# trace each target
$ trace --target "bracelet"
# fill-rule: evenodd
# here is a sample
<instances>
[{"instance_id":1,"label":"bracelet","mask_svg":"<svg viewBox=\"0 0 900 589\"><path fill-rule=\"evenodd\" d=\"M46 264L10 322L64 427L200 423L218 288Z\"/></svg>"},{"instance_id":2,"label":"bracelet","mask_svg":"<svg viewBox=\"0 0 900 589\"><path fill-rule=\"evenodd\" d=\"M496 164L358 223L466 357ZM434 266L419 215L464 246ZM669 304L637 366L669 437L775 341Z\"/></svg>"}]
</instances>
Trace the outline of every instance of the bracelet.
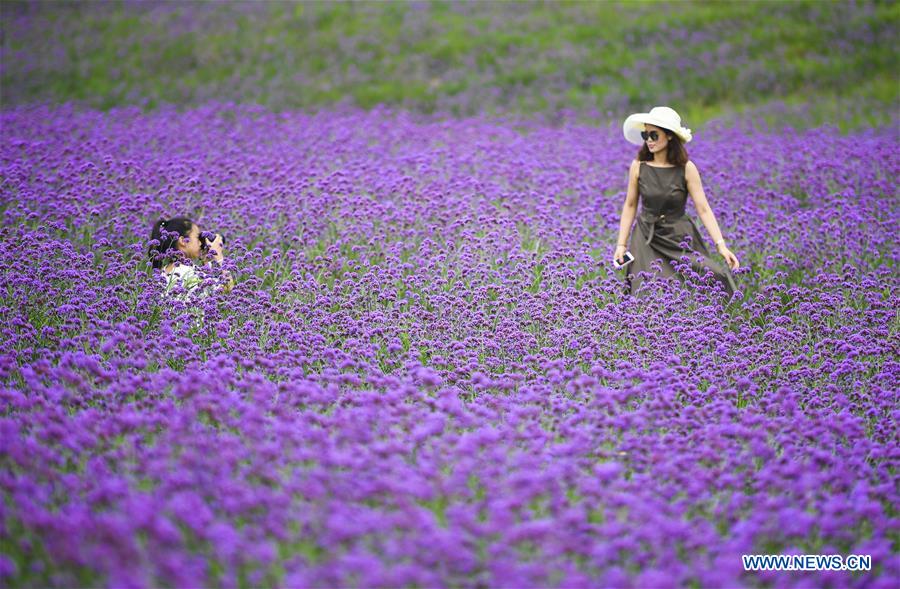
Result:
<instances>
[{"instance_id":1,"label":"bracelet","mask_svg":"<svg viewBox=\"0 0 900 589\"><path fill-rule=\"evenodd\" d=\"M617 246L622 247L627 247L627 244L619 243L618 242Z\"/></svg>"},{"instance_id":2,"label":"bracelet","mask_svg":"<svg viewBox=\"0 0 900 589\"><path fill-rule=\"evenodd\" d=\"M715 243L717 246L725 241L724 238L721 238L721 239L715 242Z\"/></svg>"}]
</instances>

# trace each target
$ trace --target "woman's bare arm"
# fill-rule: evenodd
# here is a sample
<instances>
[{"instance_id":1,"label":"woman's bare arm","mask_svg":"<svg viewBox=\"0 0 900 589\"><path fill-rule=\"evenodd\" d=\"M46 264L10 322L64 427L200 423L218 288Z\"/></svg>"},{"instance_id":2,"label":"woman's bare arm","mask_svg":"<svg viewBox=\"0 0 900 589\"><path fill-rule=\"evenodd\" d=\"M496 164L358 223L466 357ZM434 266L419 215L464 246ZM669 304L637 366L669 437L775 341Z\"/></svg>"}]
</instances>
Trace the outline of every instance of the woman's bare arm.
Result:
<instances>
[{"instance_id":1,"label":"woman's bare arm","mask_svg":"<svg viewBox=\"0 0 900 589\"><path fill-rule=\"evenodd\" d=\"M699 216L716 245L716 249L726 260L732 270L739 268L739 262L735 255L731 252L724 242L719 243L723 237L714 214L706 198L699 172L695 164L689 161L686 165L685 174L689 194L693 200Z\"/></svg>"},{"instance_id":2,"label":"woman's bare arm","mask_svg":"<svg viewBox=\"0 0 900 589\"><path fill-rule=\"evenodd\" d=\"M636 160L633 160L629 172L628 182L625 201L622 210L617 246L622 245L626 245L633 222L636 215L638 204L638 179L640 163Z\"/></svg>"},{"instance_id":3,"label":"woman's bare arm","mask_svg":"<svg viewBox=\"0 0 900 589\"><path fill-rule=\"evenodd\" d=\"M690 161L686 164L685 173L688 191L693 201L698 214L714 242L718 242L723 237L714 214L707 200L702 184L699 172L696 165Z\"/></svg>"},{"instance_id":4,"label":"woman's bare arm","mask_svg":"<svg viewBox=\"0 0 900 589\"><path fill-rule=\"evenodd\" d=\"M216 235L215 239L210 246L210 251L214 262L220 265L224 262L223 247L223 240L221 235ZM224 287L226 293L231 291L234 286L234 282L233 278L228 270L223 270L223 274L226 280Z\"/></svg>"}]
</instances>

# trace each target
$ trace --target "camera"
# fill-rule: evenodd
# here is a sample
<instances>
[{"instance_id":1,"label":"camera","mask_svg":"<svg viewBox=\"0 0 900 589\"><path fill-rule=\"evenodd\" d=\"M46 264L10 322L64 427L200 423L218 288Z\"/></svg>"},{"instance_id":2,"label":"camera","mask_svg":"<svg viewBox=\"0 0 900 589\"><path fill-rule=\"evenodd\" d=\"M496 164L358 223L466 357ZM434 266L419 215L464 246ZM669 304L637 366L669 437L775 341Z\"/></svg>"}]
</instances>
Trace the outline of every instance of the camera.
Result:
<instances>
[{"instance_id":1,"label":"camera","mask_svg":"<svg viewBox=\"0 0 900 589\"><path fill-rule=\"evenodd\" d=\"M206 251L210 248L211 244L215 241L217 237L221 235L214 231L203 231L200 236L201 246L202 250ZM222 243L224 246L224 237L222 237Z\"/></svg>"}]
</instances>

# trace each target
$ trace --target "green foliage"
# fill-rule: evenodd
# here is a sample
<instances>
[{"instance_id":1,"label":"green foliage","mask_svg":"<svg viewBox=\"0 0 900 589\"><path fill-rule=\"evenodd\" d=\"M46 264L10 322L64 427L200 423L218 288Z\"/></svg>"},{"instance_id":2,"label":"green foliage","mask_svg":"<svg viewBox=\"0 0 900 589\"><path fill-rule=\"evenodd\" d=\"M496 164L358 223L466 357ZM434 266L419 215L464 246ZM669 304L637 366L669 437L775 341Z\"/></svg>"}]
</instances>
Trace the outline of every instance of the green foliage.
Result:
<instances>
[{"instance_id":1,"label":"green foliage","mask_svg":"<svg viewBox=\"0 0 900 589\"><path fill-rule=\"evenodd\" d=\"M770 105L811 104L810 124L831 121L837 113L847 128L870 124L872 118L891 116L898 98L897 55L884 48L894 41L900 16L897 3L772 2L764 9L747 2L535 3L259 3L250 10L240 4L167 4L152 10L139 3L7 3L0 4L3 56L0 96L4 105L39 100L78 101L105 109L124 104L191 104L212 99L256 102L275 108L316 108L347 100L365 109L384 104L430 112L540 112L566 108L582 112L621 113L666 103L677 105L689 124ZM766 115L774 122L797 118L777 107Z\"/></svg>"}]
</instances>

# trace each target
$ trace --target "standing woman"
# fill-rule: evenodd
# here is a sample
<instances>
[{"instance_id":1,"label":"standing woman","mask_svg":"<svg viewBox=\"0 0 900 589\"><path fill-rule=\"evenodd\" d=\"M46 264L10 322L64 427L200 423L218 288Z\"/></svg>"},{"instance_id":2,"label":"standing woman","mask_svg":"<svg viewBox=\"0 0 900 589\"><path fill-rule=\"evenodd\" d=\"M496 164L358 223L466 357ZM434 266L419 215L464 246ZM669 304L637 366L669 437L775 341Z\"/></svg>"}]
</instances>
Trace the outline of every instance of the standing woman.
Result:
<instances>
[{"instance_id":1,"label":"standing woman","mask_svg":"<svg viewBox=\"0 0 900 589\"><path fill-rule=\"evenodd\" d=\"M623 207L617 244L613 257L621 264L632 224L637 215L637 223L630 250L635 260L625 267L626 281L626 294L636 295L642 281L638 273L651 270L653 260L662 259L661 276L684 278L674 270L670 262L691 251L679 245L687 235L691 235L691 248L703 256L702 262L696 262L691 254L691 268L703 276L709 268L730 296L737 288L730 271L740 267L737 258L726 246L715 217L706 199L697 167L689 159L683 144L692 140L691 130L681 126L681 117L670 107L655 107L648 113L634 113L625 120L623 130L626 140L642 147L630 168L626 199ZM724 268L711 258L696 223L684 213L689 194L693 200L697 212L730 268ZM639 197L643 204L639 216L637 210Z\"/></svg>"}]
</instances>

